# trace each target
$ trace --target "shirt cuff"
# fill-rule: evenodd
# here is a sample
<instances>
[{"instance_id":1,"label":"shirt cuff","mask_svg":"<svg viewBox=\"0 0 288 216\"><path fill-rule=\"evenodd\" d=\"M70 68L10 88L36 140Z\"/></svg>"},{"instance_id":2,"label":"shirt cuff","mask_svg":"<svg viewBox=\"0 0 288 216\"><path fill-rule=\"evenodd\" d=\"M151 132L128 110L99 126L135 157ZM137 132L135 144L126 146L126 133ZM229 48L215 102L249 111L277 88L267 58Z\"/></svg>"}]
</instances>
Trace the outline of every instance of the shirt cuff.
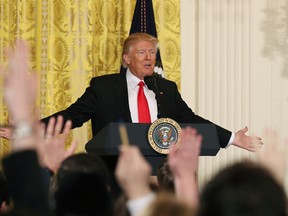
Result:
<instances>
[{"instance_id":1,"label":"shirt cuff","mask_svg":"<svg viewBox=\"0 0 288 216\"><path fill-rule=\"evenodd\" d=\"M126 204L129 211L131 215L131 216L135 216L139 215L139 213L143 211L155 198L156 197L155 193L152 192L146 195L132 200L128 200Z\"/></svg>"},{"instance_id":2,"label":"shirt cuff","mask_svg":"<svg viewBox=\"0 0 288 216\"><path fill-rule=\"evenodd\" d=\"M226 150L233 142L235 137L235 133L231 133L231 136L227 145L225 148Z\"/></svg>"}]
</instances>

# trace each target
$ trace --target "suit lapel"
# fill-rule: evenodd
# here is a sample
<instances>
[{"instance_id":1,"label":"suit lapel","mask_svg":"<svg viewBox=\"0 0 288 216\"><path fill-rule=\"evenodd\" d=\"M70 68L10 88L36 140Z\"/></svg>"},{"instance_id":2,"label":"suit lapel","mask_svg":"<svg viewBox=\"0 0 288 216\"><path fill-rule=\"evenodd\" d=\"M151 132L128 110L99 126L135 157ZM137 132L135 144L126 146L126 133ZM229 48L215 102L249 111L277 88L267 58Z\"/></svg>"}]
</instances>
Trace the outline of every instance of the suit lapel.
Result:
<instances>
[{"instance_id":1,"label":"suit lapel","mask_svg":"<svg viewBox=\"0 0 288 216\"><path fill-rule=\"evenodd\" d=\"M118 77L119 78L117 84L116 84L114 89L118 104L121 106L119 106L120 112L121 112L125 122L132 122L129 105L128 98L128 94L126 77L126 73L120 73Z\"/></svg>"},{"instance_id":2,"label":"suit lapel","mask_svg":"<svg viewBox=\"0 0 288 216\"><path fill-rule=\"evenodd\" d=\"M163 86L163 81L159 80L163 78L158 78L160 79L156 79L157 86L158 88L158 92L157 103L159 106L158 114L158 118L166 117L167 113L167 108L168 110L171 106L171 103L165 99L166 97L167 92L166 90L167 88L164 84Z\"/></svg>"}]
</instances>

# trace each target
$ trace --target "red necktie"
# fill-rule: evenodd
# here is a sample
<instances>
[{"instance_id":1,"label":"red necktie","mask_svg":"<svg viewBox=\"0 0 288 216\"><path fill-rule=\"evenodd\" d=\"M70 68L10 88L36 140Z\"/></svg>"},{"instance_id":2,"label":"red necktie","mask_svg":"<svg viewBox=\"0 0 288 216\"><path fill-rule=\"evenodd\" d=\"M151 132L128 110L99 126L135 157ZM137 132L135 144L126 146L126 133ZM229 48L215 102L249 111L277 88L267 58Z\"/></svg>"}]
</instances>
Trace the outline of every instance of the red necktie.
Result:
<instances>
[{"instance_id":1,"label":"red necktie","mask_svg":"<svg viewBox=\"0 0 288 216\"><path fill-rule=\"evenodd\" d=\"M150 113L148 103L144 93L144 88L143 90L144 82L142 81L141 80L138 84L139 86L137 102L138 102L138 117L139 123L151 123Z\"/></svg>"}]
</instances>

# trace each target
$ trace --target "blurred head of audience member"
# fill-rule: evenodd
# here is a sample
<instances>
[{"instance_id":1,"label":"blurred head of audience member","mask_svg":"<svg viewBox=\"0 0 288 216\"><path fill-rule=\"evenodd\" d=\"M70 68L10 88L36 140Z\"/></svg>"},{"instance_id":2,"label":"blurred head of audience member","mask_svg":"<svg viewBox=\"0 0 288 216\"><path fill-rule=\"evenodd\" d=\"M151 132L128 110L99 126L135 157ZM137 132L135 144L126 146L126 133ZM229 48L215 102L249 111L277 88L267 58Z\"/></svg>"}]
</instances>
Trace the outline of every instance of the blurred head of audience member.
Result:
<instances>
[{"instance_id":1,"label":"blurred head of audience member","mask_svg":"<svg viewBox=\"0 0 288 216\"><path fill-rule=\"evenodd\" d=\"M108 188L109 188L110 182L110 175L108 170L105 164L101 158L96 155L92 154L83 153L79 153L71 156L65 159L61 164L61 165L58 170L54 180L55 182L55 186L57 189L57 184L62 181L62 180L66 175L71 174L78 172L89 173L96 173L100 175L106 183Z\"/></svg>"},{"instance_id":2,"label":"blurred head of audience member","mask_svg":"<svg viewBox=\"0 0 288 216\"><path fill-rule=\"evenodd\" d=\"M10 206L10 196L9 192L8 185L7 181L3 172L0 169L0 213L4 213L8 211Z\"/></svg>"},{"instance_id":3,"label":"blurred head of audience member","mask_svg":"<svg viewBox=\"0 0 288 216\"><path fill-rule=\"evenodd\" d=\"M88 216L92 215L109 216L113 216L113 208L112 199L108 190L106 183L103 179L102 176L97 173L87 173L78 171L78 172L67 174L62 180L58 186L58 188L55 193L56 211L56 215L61 216L75 215L82 216L86 215Z\"/></svg>"},{"instance_id":4,"label":"blurred head of audience member","mask_svg":"<svg viewBox=\"0 0 288 216\"><path fill-rule=\"evenodd\" d=\"M123 193L122 195L118 197L114 204L114 215L121 216L129 216L131 215L128 209L126 204L127 200L126 196Z\"/></svg>"},{"instance_id":5,"label":"blurred head of audience member","mask_svg":"<svg viewBox=\"0 0 288 216\"><path fill-rule=\"evenodd\" d=\"M160 164L158 168L157 175L157 177L159 188L158 188L161 192L161 190L168 191L174 193L175 191L174 180L173 175L169 167L169 165L166 157Z\"/></svg>"},{"instance_id":6,"label":"blurred head of audience member","mask_svg":"<svg viewBox=\"0 0 288 216\"><path fill-rule=\"evenodd\" d=\"M278 183L270 172L261 166L251 162L240 162L229 167L219 172L203 189L200 199L199 216L241 216L245 215L254 216L283 216L287 215L287 200L285 192L282 186Z\"/></svg>"},{"instance_id":7,"label":"blurred head of audience member","mask_svg":"<svg viewBox=\"0 0 288 216\"><path fill-rule=\"evenodd\" d=\"M177 199L177 197L171 193L160 192L157 197L149 206L150 207L145 209L145 210L141 216L196 216L196 211L184 202L180 201L182 200Z\"/></svg>"},{"instance_id":8,"label":"blurred head of audience member","mask_svg":"<svg viewBox=\"0 0 288 216\"><path fill-rule=\"evenodd\" d=\"M69 157L63 161L56 175L56 184L54 198L55 196L55 203L56 215L61 216L76 215L81 216L90 215L113 216L113 204L109 184L109 173L103 161L95 155L83 153L79 153Z\"/></svg>"}]
</instances>

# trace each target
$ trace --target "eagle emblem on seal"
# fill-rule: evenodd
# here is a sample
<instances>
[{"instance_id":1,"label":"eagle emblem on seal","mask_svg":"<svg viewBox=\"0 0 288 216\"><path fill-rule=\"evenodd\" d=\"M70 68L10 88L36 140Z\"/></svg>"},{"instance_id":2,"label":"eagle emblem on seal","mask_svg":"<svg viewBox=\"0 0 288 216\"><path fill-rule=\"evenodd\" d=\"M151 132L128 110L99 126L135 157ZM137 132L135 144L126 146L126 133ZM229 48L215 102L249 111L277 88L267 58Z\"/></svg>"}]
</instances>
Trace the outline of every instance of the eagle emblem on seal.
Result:
<instances>
[{"instance_id":1,"label":"eagle emblem on seal","mask_svg":"<svg viewBox=\"0 0 288 216\"><path fill-rule=\"evenodd\" d=\"M168 118L160 118L152 123L149 129L148 134L148 140L150 145L153 149L159 153L164 154L168 154L170 146L176 143L177 144L178 139L180 131L180 127L178 123L172 119Z\"/></svg>"},{"instance_id":2,"label":"eagle emblem on seal","mask_svg":"<svg viewBox=\"0 0 288 216\"><path fill-rule=\"evenodd\" d=\"M172 137L172 132L171 128L165 126L161 128L159 128L158 132L160 140L158 141L161 142L163 146L171 145L170 143L175 141L175 137L173 135Z\"/></svg>"}]
</instances>

